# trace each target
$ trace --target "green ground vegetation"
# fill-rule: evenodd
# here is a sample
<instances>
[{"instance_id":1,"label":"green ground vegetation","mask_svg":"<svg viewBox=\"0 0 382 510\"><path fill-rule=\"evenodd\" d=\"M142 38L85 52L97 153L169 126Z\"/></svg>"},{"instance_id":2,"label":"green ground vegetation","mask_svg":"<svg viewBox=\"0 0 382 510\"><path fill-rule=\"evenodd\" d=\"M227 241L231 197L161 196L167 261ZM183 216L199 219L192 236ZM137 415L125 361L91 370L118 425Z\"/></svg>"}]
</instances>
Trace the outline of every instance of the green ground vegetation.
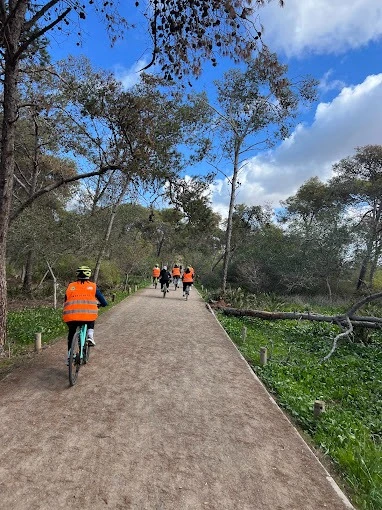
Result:
<instances>
[{"instance_id":1,"label":"green ground vegetation","mask_svg":"<svg viewBox=\"0 0 382 510\"><path fill-rule=\"evenodd\" d=\"M218 314L218 318L245 358L276 399L280 406L286 410L296 424L309 434L316 446L334 462L354 504L361 510L377 510L382 508L382 334L374 332L367 335L367 343L343 339L335 352L326 362L321 361L331 348L333 339L340 331L337 327L327 323L287 321L267 321L249 318L236 318ZM314 419L313 410L315 400L324 400L326 409L319 419ZM260 347L267 347L268 361L265 366L260 365ZM244 340L243 327L247 328ZM332 311L321 311L331 315ZM293 309L290 305L283 309ZM282 303L278 300L279 310Z\"/></svg>"}]
</instances>

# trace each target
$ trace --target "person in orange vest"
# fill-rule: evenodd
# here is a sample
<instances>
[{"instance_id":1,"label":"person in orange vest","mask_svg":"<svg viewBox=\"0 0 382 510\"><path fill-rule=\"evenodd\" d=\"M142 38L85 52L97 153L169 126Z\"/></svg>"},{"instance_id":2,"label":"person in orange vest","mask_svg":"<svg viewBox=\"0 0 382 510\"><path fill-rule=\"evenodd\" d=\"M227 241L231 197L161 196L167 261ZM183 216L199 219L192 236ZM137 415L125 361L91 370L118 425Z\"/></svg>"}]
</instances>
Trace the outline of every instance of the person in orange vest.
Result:
<instances>
[{"instance_id":1,"label":"person in orange vest","mask_svg":"<svg viewBox=\"0 0 382 510\"><path fill-rule=\"evenodd\" d=\"M184 272L182 276L183 288L183 296L184 298L187 286L189 286L191 287L194 281L194 272L191 272L191 270L189 266L188 266Z\"/></svg>"},{"instance_id":2,"label":"person in orange vest","mask_svg":"<svg viewBox=\"0 0 382 510\"><path fill-rule=\"evenodd\" d=\"M175 264L172 270L172 276L173 280L177 287L181 274L180 269L178 265L176 264Z\"/></svg>"},{"instance_id":3,"label":"person in orange vest","mask_svg":"<svg viewBox=\"0 0 382 510\"><path fill-rule=\"evenodd\" d=\"M158 264L156 264L153 269L152 272L153 284L154 286L156 282L160 275L160 269Z\"/></svg>"},{"instance_id":4,"label":"person in orange vest","mask_svg":"<svg viewBox=\"0 0 382 510\"><path fill-rule=\"evenodd\" d=\"M63 309L63 321L68 325L68 359L69 359L72 340L78 326L85 322L88 326L87 333L87 340L90 345L95 346L94 335L94 325L98 315L98 303L103 307L108 305L105 298L94 282L89 281L91 274L91 269L86 266L79 266L76 271L77 280L70 283L66 289L65 298Z\"/></svg>"}]
</instances>

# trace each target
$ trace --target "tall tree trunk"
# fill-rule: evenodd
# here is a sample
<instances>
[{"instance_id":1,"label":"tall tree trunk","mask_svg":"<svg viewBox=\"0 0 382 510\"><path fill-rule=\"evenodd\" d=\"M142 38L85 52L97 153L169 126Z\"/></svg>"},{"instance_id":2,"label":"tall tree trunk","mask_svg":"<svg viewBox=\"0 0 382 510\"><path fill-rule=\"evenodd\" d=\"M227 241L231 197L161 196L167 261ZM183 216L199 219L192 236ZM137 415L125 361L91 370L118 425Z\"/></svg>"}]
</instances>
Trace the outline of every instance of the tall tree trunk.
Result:
<instances>
[{"instance_id":1,"label":"tall tree trunk","mask_svg":"<svg viewBox=\"0 0 382 510\"><path fill-rule=\"evenodd\" d=\"M38 121L39 115L38 111L39 105L35 105L33 116L32 115L34 126L34 155L32 164L33 170L32 176L30 180L29 194L29 198L36 194L38 178L40 171L40 158L39 129L39 125ZM34 258L35 250L33 243L32 246L28 252L27 255L25 267L25 273L23 281L23 292L30 296L32 295L32 276L35 257ZM31 209L33 213L33 204Z\"/></svg>"},{"instance_id":2,"label":"tall tree trunk","mask_svg":"<svg viewBox=\"0 0 382 510\"><path fill-rule=\"evenodd\" d=\"M23 286L22 288L23 292L29 296L31 296L32 292L32 275L33 267L34 251L32 247L27 253L26 261L25 266L25 270L23 282Z\"/></svg>"},{"instance_id":3,"label":"tall tree trunk","mask_svg":"<svg viewBox=\"0 0 382 510\"><path fill-rule=\"evenodd\" d=\"M97 282L99 274L101 262L105 255L108 244L111 234L113 225L118 208L122 201L126 193L129 186L130 182L127 180L115 204L113 204L109 221L107 229L105 234L103 243L99 252L94 273L94 282Z\"/></svg>"},{"instance_id":4,"label":"tall tree trunk","mask_svg":"<svg viewBox=\"0 0 382 510\"><path fill-rule=\"evenodd\" d=\"M371 259L373 243L373 239L369 239L367 243L366 252L364 257L362 261L360 270L357 283L356 290L358 290L366 285L366 277L367 269Z\"/></svg>"},{"instance_id":5,"label":"tall tree trunk","mask_svg":"<svg viewBox=\"0 0 382 510\"><path fill-rule=\"evenodd\" d=\"M0 351L2 351L6 338L7 292L6 269L6 255L7 239L11 207L15 161L14 157L15 139L15 123L17 119L17 108L18 104L17 95L17 89L19 70L19 59L16 55L20 41L20 36L28 3L26 0L22 0L18 2L10 1L10 6L13 10L13 15L6 20L2 18L6 15L2 12L1 19L4 32L3 36L6 41L4 64L3 115L1 141L0 176Z\"/></svg>"},{"instance_id":6,"label":"tall tree trunk","mask_svg":"<svg viewBox=\"0 0 382 510\"><path fill-rule=\"evenodd\" d=\"M227 280L229 261L230 262L231 243L232 235L232 230L233 216L235 201L235 196L237 184L237 180L239 169L239 150L238 146L235 150L234 164L233 173L231 184L231 188L229 209L227 222L226 237L223 269L222 290L223 296L226 292Z\"/></svg>"},{"instance_id":7,"label":"tall tree trunk","mask_svg":"<svg viewBox=\"0 0 382 510\"><path fill-rule=\"evenodd\" d=\"M161 253L162 248L165 240L165 235L163 234L161 238L157 243L157 249L156 256L159 257Z\"/></svg>"},{"instance_id":8,"label":"tall tree trunk","mask_svg":"<svg viewBox=\"0 0 382 510\"><path fill-rule=\"evenodd\" d=\"M104 238L103 243L101 247L98 255L94 273L94 282L97 283L101 263L105 255L108 244L111 234L114 221L119 204L114 204L109 218L109 222L107 228Z\"/></svg>"},{"instance_id":9,"label":"tall tree trunk","mask_svg":"<svg viewBox=\"0 0 382 510\"><path fill-rule=\"evenodd\" d=\"M371 262L368 283L371 290L373 286L373 282L379 259L382 250L381 227L382 205L379 200L375 208L374 234L374 243L375 247L373 256Z\"/></svg>"},{"instance_id":10,"label":"tall tree trunk","mask_svg":"<svg viewBox=\"0 0 382 510\"><path fill-rule=\"evenodd\" d=\"M378 264L378 262L382 252L382 245L380 239L376 244L376 246L373 258L371 262L369 277L368 280L370 290L371 289L373 288L373 283L375 274Z\"/></svg>"}]
</instances>

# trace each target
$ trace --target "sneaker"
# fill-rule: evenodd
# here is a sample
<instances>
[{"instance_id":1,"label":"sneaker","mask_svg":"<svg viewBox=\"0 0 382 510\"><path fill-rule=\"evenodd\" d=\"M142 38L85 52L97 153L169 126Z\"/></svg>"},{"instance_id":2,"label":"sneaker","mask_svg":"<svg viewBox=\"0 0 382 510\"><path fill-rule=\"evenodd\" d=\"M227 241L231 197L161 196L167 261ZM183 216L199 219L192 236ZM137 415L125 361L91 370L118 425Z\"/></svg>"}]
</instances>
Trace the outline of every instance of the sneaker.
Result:
<instances>
[{"instance_id":1,"label":"sneaker","mask_svg":"<svg viewBox=\"0 0 382 510\"><path fill-rule=\"evenodd\" d=\"M95 339L89 338L87 338L87 341L90 346L96 346L96 344L94 340Z\"/></svg>"}]
</instances>

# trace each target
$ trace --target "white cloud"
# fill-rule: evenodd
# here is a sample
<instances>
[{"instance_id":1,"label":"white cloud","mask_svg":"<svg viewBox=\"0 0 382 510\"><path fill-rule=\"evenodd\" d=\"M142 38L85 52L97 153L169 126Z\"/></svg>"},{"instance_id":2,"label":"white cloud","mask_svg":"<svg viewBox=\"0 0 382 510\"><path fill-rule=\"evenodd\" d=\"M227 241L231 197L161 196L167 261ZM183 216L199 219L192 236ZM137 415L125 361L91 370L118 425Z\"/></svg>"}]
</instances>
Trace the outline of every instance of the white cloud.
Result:
<instances>
[{"instance_id":1,"label":"white cloud","mask_svg":"<svg viewBox=\"0 0 382 510\"><path fill-rule=\"evenodd\" d=\"M277 1L273 1L260 10L260 19L265 28L264 40L274 51L281 50L288 56L299 56L304 52L338 54L353 48L357 48L382 37L382 5L381 0L286 0L284 8L280 8Z\"/></svg>"},{"instance_id":2,"label":"white cloud","mask_svg":"<svg viewBox=\"0 0 382 510\"><path fill-rule=\"evenodd\" d=\"M318 176L323 182L332 176L332 165L345 157L354 154L356 147L371 144L382 144L382 132L380 127L382 116L382 74L368 76L361 84L350 87L344 87L330 103L319 103L311 126L299 124L290 137L273 150L261 153L249 160L239 176L240 185L235 203L244 203L248 205L264 205L269 203L277 207L280 201L296 193L297 189L310 177ZM229 199L229 182L225 179L218 179L212 188L213 209L226 216Z\"/></svg>"},{"instance_id":3,"label":"white cloud","mask_svg":"<svg viewBox=\"0 0 382 510\"><path fill-rule=\"evenodd\" d=\"M333 73L333 72L332 68L330 70L326 72L319 82L318 86L320 91L324 93L334 90L340 90L347 85L342 81L341 80L335 79L331 80L330 78Z\"/></svg>"},{"instance_id":4,"label":"white cloud","mask_svg":"<svg viewBox=\"0 0 382 510\"><path fill-rule=\"evenodd\" d=\"M145 59L141 59L134 64L134 65L127 69L119 64L114 67L114 73L116 77L122 84L124 89L126 90L132 87L139 82L140 78L141 70L149 63Z\"/></svg>"}]
</instances>

